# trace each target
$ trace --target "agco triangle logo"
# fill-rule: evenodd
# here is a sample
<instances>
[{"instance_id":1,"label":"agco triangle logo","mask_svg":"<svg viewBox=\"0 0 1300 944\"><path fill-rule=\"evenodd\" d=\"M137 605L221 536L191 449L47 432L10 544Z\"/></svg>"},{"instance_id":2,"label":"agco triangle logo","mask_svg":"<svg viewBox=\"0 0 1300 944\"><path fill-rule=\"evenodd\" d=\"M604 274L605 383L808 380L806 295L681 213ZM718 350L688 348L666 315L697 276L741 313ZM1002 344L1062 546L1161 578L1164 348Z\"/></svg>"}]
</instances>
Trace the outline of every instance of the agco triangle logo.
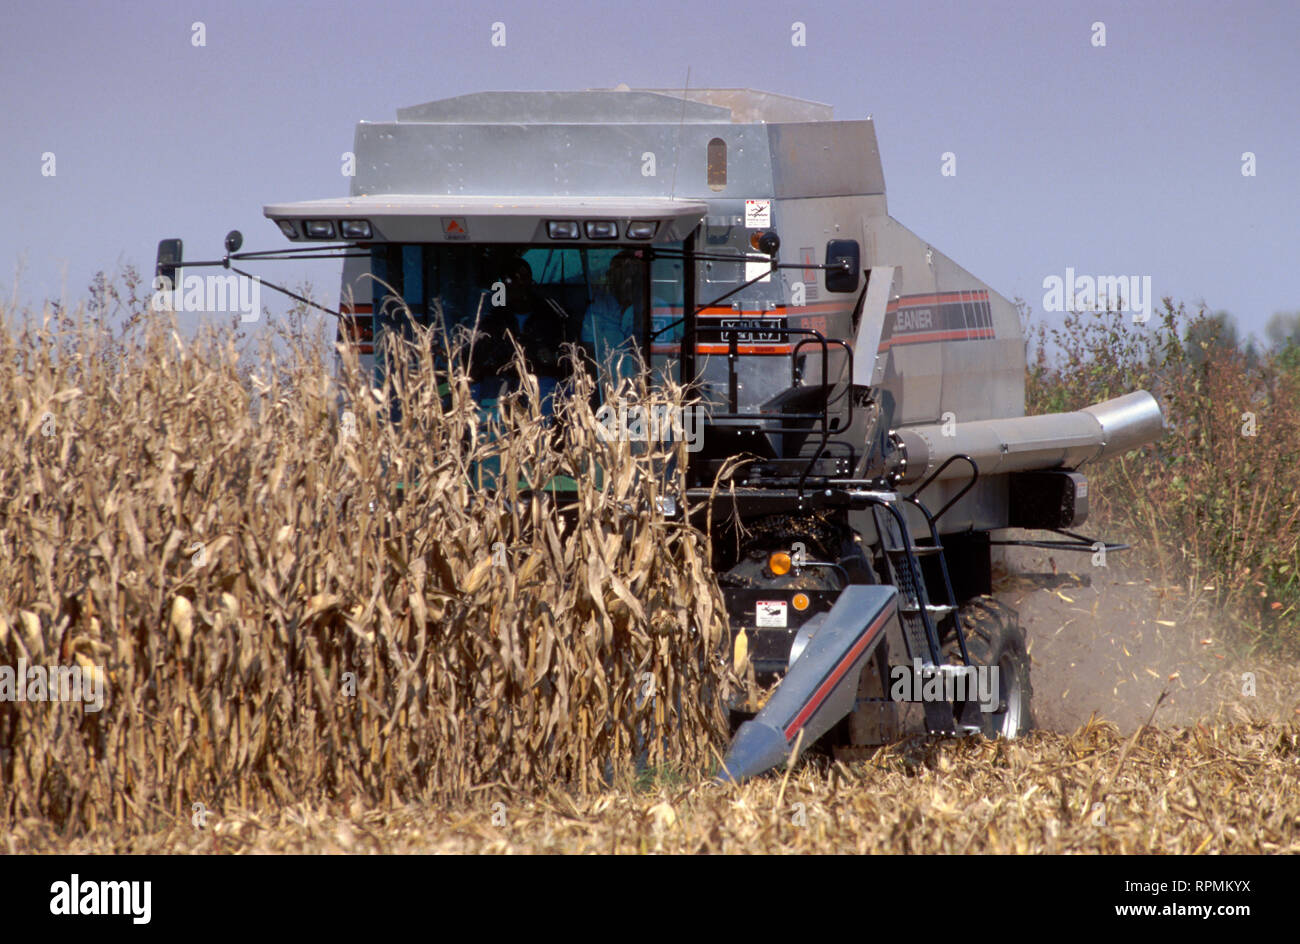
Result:
<instances>
[{"instance_id":1,"label":"agco triangle logo","mask_svg":"<svg viewBox=\"0 0 1300 944\"><path fill-rule=\"evenodd\" d=\"M460 217L445 217L441 219L444 238L451 240L462 240L468 238L468 230L466 218Z\"/></svg>"}]
</instances>

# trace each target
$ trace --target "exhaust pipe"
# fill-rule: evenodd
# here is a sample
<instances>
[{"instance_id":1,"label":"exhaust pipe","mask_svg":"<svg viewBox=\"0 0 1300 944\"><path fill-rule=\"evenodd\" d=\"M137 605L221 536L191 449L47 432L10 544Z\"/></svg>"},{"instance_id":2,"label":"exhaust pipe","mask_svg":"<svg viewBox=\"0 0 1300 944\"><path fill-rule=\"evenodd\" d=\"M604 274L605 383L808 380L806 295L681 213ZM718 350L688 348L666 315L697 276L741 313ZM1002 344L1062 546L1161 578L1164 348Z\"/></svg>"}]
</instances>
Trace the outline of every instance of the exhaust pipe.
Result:
<instances>
[{"instance_id":1,"label":"exhaust pipe","mask_svg":"<svg viewBox=\"0 0 1300 944\"><path fill-rule=\"evenodd\" d=\"M969 455L978 465L981 476L1033 470L1074 469L1087 462L1105 459L1156 440L1163 432L1163 418L1158 403L1147 391L1138 391L1072 412L946 424L900 427L896 432L905 452L906 464L901 482L910 484L927 476L954 455ZM953 463L938 478L943 479L969 476L966 463Z\"/></svg>"},{"instance_id":2,"label":"exhaust pipe","mask_svg":"<svg viewBox=\"0 0 1300 944\"><path fill-rule=\"evenodd\" d=\"M897 611L897 590L890 585L851 585L843 590L829 613L757 716L740 726L727 753L718 781L739 783L789 760L797 743L800 752L815 742L855 708L861 669L885 635L885 628Z\"/></svg>"}]
</instances>

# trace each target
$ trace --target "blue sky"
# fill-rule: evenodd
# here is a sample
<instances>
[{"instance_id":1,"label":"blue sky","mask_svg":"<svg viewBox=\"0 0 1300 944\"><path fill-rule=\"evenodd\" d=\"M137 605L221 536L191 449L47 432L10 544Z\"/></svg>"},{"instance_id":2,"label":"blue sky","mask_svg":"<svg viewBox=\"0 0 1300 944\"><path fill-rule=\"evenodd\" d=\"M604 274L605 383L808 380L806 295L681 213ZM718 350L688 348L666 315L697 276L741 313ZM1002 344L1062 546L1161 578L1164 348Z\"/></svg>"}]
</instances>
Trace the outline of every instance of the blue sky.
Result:
<instances>
[{"instance_id":1,"label":"blue sky","mask_svg":"<svg viewBox=\"0 0 1300 944\"><path fill-rule=\"evenodd\" d=\"M478 90L680 85L690 67L692 85L752 87L831 103L839 118L875 117L892 215L1009 297L1022 296L1040 309L1044 279L1072 267L1079 273L1151 275L1155 294L1231 312L1245 331L1259 334L1273 312L1300 310L1300 96L1300 3L963 3L661 2L632 5L571 0L525 4L188 2L33 3L6 10L0 37L0 219L0 297L22 299L81 298L94 272L129 262L150 270L158 238L183 236L188 256L216 257L227 229L242 229L247 249L281 248L286 242L260 212L263 203L346 195L340 164L358 119L391 120L397 107ZM257 271L294 285L308 279L324 301L335 301L338 264L286 264ZM506 47L490 45L492 23L506 23ZM957 176L940 175L942 153L957 155ZM1242 176L1242 154L1255 153L1257 176ZM1105 23L1106 47L1092 46L1093 22ZM807 46L791 45L794 22L805 23ZM195 21L206 27L206 47L190 43ZM41 175L46 152L55 154L55 177Z\"/></svg>"}]
</instances>

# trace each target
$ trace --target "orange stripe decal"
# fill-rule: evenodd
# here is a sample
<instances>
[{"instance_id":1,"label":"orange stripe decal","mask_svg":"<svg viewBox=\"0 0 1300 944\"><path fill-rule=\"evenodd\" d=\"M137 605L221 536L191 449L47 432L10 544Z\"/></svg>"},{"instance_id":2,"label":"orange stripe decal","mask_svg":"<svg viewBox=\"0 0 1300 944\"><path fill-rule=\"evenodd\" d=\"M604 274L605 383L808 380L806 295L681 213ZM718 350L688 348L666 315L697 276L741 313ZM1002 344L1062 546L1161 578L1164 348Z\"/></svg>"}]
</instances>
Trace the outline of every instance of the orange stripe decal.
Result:
<instances>
[{"instance_id":1,"label":"orange stripe decal","mask_svg":"<svg viewBox=\"0 0 1300 944\"><path fill-rule=\"evenodd\" d=\"M879 351L887 350L890 346L917 343L936 342L948 340L968 340L995 339L996 335L992 328L969 328L943 331L935 331L913 334L898 335L882 340L879 345Z\"/></svg>"}]
</instances>

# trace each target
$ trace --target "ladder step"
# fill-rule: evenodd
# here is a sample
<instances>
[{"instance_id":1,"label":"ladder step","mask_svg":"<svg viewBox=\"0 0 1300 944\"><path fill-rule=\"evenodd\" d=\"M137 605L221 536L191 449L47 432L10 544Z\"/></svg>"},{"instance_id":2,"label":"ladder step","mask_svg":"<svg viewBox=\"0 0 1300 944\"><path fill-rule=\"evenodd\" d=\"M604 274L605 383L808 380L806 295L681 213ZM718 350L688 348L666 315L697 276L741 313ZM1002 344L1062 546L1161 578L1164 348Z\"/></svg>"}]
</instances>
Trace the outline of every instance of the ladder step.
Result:
<instances>
[{"instance_id":1,"label":"ladder step","mask_svg":"<svg viewBox=\"0 0 1300 944\"><path fill-rule=\"evenodd\" d=\"M957 607L950 605L928 604L925 607L926 612L933 616L943 617L956 611ZM910 603L906 603L898 607L900 612L913 614L920 612L920 608L914 604Z\"/></svg>"},{"instance_id":2,"label":"ladder step","mask_svg":"<svg viewBox=\"0 0 1300 944\"><path fill-rule=\"evenodd\" d=\"M942 553L943 549L942 546L914 546L908 547L886 548L886 554L904 556L908 550L917 556L929 556Z\"/></svg>"}]
</instances>

